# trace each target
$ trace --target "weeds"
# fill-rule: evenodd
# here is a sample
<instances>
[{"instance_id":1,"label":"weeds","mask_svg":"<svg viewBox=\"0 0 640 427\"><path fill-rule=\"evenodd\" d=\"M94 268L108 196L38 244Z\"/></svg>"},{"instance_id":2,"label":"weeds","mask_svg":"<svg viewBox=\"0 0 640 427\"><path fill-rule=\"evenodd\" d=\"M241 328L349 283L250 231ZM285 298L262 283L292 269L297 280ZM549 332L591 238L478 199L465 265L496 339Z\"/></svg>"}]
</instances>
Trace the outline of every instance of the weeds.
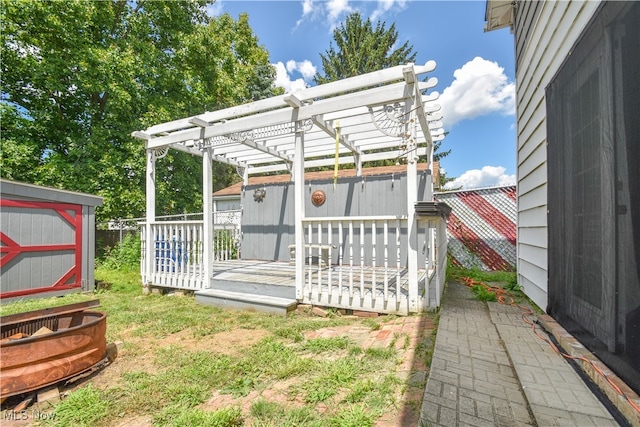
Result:
<instances>
[{"instance_id":1,"label":"weeds","mask_svg":"<svg viewBox=\"0 0 640 427\"><path fill-rule=\"evenodd\" d=\"M264 399L260 399L252 404L250 411L251 416L255 419L252 426L257 427L279 427L316 426L320 426L312 410L306 407L299 408L295 407L291 408L287 408L282 405L275 402L269 402Z\"/></svg>"},{"instance_id":2,"label":"weeds","mask_svg":"<svg viewBox=\"0 0 640 427\"><path fill-rule=\"evenodd\" d=\"M517 284L517 275L515 272L499 271L483 271L477 268L468 269L452 266L448 266L447 275L453 279L459 279L462 277L468 277L476 281L489 282L498 282L508 284Z\"/></svg>"},{"instance_id":3,"label":"weeds","mask_svg":"<svg viewBox=\"0 0 640 427\"><path fill-rule=\"evenodd\" d=\"M314 353L320 353L329 351L342 350L346 349L350 344L350 338L343 336L340 337L322 338L311 339L305 342L301 347L302 350L308 351Z\"/></svg>"},{"instance_id":4,"label":"weeds","mask_svg":"<svg viewBox=\"0 0 640 427\"><path fill-rule=\"evenodd\" d=\"M226 408L211 412L198 409L188 411L184 411L180 406L173 406L165 409L153 420L156 424L180 427L185 426L214 427L239 427L244 425L241 410L238 408Z\"/></svg>"},{"instance_id":5,"label":"weeds","mask_svg":"<svg viewBox=\"0 0 640 427\"><path fill-rule=\"evenodd\" d=\"M72 427L93 426L100 420L106 417L109 413L111 409L111 402L109 395L97 389L90 385L80 389L76 392L71 394L55 408L55 416L52 420L57 426L68 426Z\"/></svg>"},{"instance_id":6,"label":"weeds","mask_svg":"<svg viewBox=\"0 0 640 427\"><path fill-rule=\"evenodd\" d=\"M134 270L139 269L141 253L141 241L139 236L134 234L128 234L123 238L122 243L112 248L106 248L103 257L97 260L97 265L112 270Z\"/></svg>"},{"instance_id":7,"label":"weeds","mask_svg":"<svg viewBox=\"0 0 640 427\"><path fill-rule=\"evenodd\" d=\"M472 292L475 294L475 298L481 301L497 301L497 297L495 292L488 287L479 284L471 287Z\"/></svg>"}]
</instances>

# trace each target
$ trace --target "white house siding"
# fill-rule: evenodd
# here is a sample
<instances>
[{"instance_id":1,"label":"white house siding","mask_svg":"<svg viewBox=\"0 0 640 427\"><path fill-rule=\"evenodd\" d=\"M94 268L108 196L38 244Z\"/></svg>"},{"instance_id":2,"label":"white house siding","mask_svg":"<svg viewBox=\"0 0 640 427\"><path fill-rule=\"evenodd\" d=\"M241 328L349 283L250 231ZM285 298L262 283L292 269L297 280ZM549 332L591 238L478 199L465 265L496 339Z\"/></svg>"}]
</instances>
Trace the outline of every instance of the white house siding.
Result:
<instances>
[{"instance_id":1,"label":"white house siding","mask_svg":"<svg viewBox=\"0 0 640 427\"><path fill-rule=\"evenodd\" d=\"M546 309L548 284L547 251L547 152L545 90L582 32L600 5L598 1L556 1L534 2L524 1L517 3L515 30L516 36L516 74L518 115L517 160L518 200L518 266L518 280L527 295L542 309Z\"/></svg>"}]
</instances>

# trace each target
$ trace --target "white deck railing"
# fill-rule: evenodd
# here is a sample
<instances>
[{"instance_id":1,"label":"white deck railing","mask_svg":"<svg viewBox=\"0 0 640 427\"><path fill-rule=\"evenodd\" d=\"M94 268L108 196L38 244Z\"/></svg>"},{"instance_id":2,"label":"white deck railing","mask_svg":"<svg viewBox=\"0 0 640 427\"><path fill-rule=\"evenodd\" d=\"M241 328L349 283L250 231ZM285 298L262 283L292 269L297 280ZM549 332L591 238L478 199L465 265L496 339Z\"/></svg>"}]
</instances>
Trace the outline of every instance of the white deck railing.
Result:
<instances>
[{"instance_id":1,"label":"white deck railing","mask_svg":"<svg viewBox=\"0 0 640 427\"><path fill-rule=\"evenodd\" d=\"M151 224L152 235L150 239L146 239L146 227L141 226L141 272L144 283L153 283L154 285L182 289L203 289L209 287L209 280L204 277L204 232L203 221L164 221ZM232 224L214 225L214 260L220 261L239 258L237 227ZM147 245L150 241L153 246L153 260L151 273L147 274L146 270Z\"/></svg>"},{"instance_id":2,"label":"white deck railing","mask_svg":"<svg viewBox=\"0 0 640 427\"><path fill-rule=\"evenodd\" d=\"M305 239L306 276L303 283L297 282L302 288L303 302L342 308L374 310L380 312L405 314L409 312L411 299L416 301L418 309L438 307L446 273L446 223L438 217L417 220L417 242L409 245L408 219L404 217L388 216L372 217L356 217L307 218L303 220ZM410 256L418 256L418 282L410 283L408 271L408 260Z\"/></svg>"},{"instance_id":3,"label":"white deck railing","mask_svg":"<svg viewBox=\"0 0 640 427\"><path fill-rule=\"evenodd\" d=\"M300 252L305 259L304 279L295 282L301 288L302 302L331 307L401 314L439 307L446 278L447 247L446 222L440 217L418 217L416 223L415 242L409 242L409 226L407 217L386 216L340 217L308 218L303 220L305 250ZM141 226L142 254L141 271L144 283L165 287L196 290L208 288L212 279L204 277L204 230L202 221L166 221L153 223L151 227L152 235L150 239L145 238L146 228ZM232 225L216 225L214 229L214 261L221 261L240 258L237 244L239 236L237 228ZM153 245L153 259L150 275L145 272L147 243ZM418 269L416 276L408 273L409 256L416 256ZM292 256L296 256L297 251L293 250Z\"/></svg>"},{"instance_id":4,"label":"white deck railing","mask_svg":"<svg viewBox=\"0 0 640 427\"><path fill-rule=\"evenodd\" d=\"M446 221L440 217L433 217L428 219L418 217L419 236L424 236L421 250L424 255L422 259L424 262L424 270L427 274L424 290L424 296L425 302L429 307L434 309L440 306L440 302L446 281L447 255L447 246Z\"/></svg>"}]
</instances>

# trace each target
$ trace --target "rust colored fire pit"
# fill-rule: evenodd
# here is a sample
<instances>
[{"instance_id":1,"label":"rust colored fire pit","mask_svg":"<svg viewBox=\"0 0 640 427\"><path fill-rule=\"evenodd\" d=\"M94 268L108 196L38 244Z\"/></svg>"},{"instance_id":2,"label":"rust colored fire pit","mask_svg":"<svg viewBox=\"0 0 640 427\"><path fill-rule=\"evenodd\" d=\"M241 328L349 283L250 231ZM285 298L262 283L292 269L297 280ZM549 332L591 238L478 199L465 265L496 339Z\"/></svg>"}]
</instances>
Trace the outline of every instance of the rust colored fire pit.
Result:
<instances>
[{"instance_id":1,"label":"rust colored fire pit","mask_svg":"<svg viewBox=\"0 0 640 427\"><path fill-rule=\"evenodd\" d=\"M106 358L106 313L85 309L99 305L99 300L0 317L1 330L0 341L0 399L36 390L59 382L88 370Z\"/></svg>"}]
</instances>

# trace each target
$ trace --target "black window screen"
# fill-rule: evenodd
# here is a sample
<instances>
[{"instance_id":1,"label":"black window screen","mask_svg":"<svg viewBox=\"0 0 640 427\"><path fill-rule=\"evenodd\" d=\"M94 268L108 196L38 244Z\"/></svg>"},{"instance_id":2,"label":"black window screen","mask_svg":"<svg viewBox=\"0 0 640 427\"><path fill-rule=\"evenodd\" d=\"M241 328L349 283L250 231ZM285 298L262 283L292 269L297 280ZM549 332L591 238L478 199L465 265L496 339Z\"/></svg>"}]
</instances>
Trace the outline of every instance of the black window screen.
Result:
<instances>
[{"instance_id":1,"label":"black window screen","mask_svg":"<svg viewBox=\"0 0 640 427\"><path fill-rule=\"evenodd\" d=\"M603 243L601 210L593 208L597 204L602 187L600 147L600 137L601 133L600 120L599 71L595 70L576 90L569 100L569 119L568 124L571 152L571 163L569 180L572 185L571 202L573 213L572 229L574 256L572 277L585 277L577 282L573 288L575 295L598 309L601 309L602 291L600 276L602 269L602 247Z\"/></svg>"},{"instance_id":2,"label":"black window screen","mask_svg":"<svg viewBox=\"0 0 640 427\"><path fill-rule=\"evenodd\" d=\"M585 30L546 91L548 151L548 222L549 304L547 311L623 378L637 393L640 389L640 217L640 2L609 2L603 4Z\"/></svg>"}]
</instances>

